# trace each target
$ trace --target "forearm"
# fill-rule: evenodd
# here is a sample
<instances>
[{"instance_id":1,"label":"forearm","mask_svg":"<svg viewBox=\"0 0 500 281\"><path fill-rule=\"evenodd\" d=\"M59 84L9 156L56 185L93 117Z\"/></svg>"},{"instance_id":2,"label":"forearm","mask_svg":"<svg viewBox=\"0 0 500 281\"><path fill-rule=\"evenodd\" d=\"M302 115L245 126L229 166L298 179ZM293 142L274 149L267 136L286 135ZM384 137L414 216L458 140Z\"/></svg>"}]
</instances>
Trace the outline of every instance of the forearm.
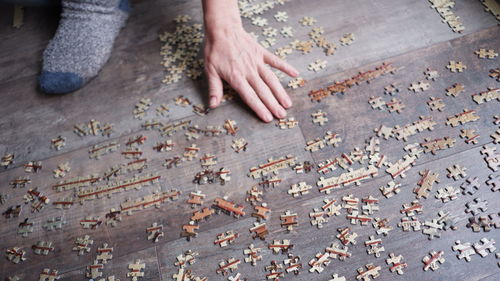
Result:
<instances>
[{"instance_id":1,"label":"forearm","mask_svg":"<svg viewBox=\"0 0 500 281\"><path fill-rule=\"evenodd\" d=\"M242 26L238 5L236 0L202 0L204 15L205 33L206 31L207 36L212 37L216 35L223 35L232 29L237 28L241 28Z\"/></svg>"}]
</instances>

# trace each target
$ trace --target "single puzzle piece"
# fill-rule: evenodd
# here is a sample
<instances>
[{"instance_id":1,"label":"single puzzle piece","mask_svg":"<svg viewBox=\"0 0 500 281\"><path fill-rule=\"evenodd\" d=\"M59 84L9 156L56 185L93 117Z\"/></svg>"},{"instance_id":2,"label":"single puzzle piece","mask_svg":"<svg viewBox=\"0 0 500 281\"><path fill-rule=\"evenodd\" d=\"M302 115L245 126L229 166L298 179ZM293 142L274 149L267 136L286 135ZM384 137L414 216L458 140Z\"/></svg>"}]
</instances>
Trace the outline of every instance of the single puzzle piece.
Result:
<instances>
[{"instance_id":1,"label":"single puzzle piece","mask_svg":"<svg viewBox=\"0 0 500 281\"><path fill-rule=\"evenodd\" d=\"M51 148L52 148L58 151L62 149L65 146L66 142L66 138L62 137L63 136L59 136L51 140Z\"/></svg>"},{"instance_id":2,"label":"single puzzle piece","mask_svg":"<svg viewBox=\"0 0 500 281\"><path fill-rule=\"evenodd\" d=\"M195 252L191 250L187 250L182 254L178 255L176 258L177 261L173 264L181 268L185 268L186 266L194 264L196 261L196 257L200 254L197 252Z\"/></svg>"},{"instance_id":3,"label":"single puzzle piece","mask_svg":"<svg viewBox=\"0 0 500 281\"><path fill-rule=\"evenodd\" d=\"M308 70L312 71L317 72L327 67L327 61L318 59L316 60L308 65Z\"/></svg>"},{"instance_id":4,"label":"single puzzle piece","mask_svg":"<svg viewBox=\"0 0 500 281\"><path fill-rule=\"evenodd\" d=\"M80 221L80 226L81 224L84 229L96 229L102 224L102 220L100 220L99 216L91 217L93 216L88 216L81 220Z\"/></svg>"},{"instance_id":5,"label":"single puzzle piece","mask_svg":"<svg viewBox=\"0 0 500 281\"><path fill-rule=\"evenodd\" d=\"M155 222L150 227L146 228L146 233L148 234L147 239L147 240L151 240L156 243L157 242L160 240L158 239L164 236L163 227L163 225Z\"/></svg>"},{"instance_id":6,"label":"single puzzle piece","mask_svg":"<svg viewBox=\"0 0 500 281\"><path fill-rule=\"evenodd\" d=\"M316 23L316 19L312 17L307 16L302 18L298 22L304 26L311 26L315 24Z\"/></svg>"},{"instance_id":7,"label":"single puzzle piece","mask_svg":"<svg viewBox=\"0 0 500 281\"><path fill-rule=\"evenodd\" d=\"M9 183L12 187L13 188L23 188L27 186L29 184L31 184L31 179L27 176L22 177L22 176L13 180Z\"/></svg>"},{"instance_id":8,"label":"single puzzle piece","mask_svg":"<svg viewBox=\"0 0 500 281\"><path fill-rule=\"evenodd\" d=\"M494 247L495 241L496 240L492 239L483 238L478 242L473 244L473 246L477 254L481 255L481 257L484 257L488 255L488 251L490 253L494 253L496 249L495 245Z\"/></svg>"},{"instance_id":9,"label":"single puzzle piece","mask_svg":"<svg viewBox=\"0 0 500 281\"><path fill-rule=\"evenodd\" d=\"M423 197L426 198L428 197L430 191L432 190L434 183L438 183L439 181L438 177L439 175L438 173L434 173L429 170L425 170L420 172L421 177L417 184L418 186L413 190L416 194L416 198L419 199Z\"/></svg>"},{"instance_id":10,"label":"single puzzle piece","mask_svg":"<svg viewBox=\"0 0 500 281\"><path fill-rule=\"evenodd\" d=\"M431 251L429 256L425 256L422 260L424 264L424 268L423 266L424 271L426 271L430 269L434 271L438 269L439 269L439 262L440 264L444 263L445 259L443 255L444 255L444 251L440 251L436 252L437 251Z\"/></svg>"},{"instance_id":11,"label":"single puzzle piece","mask_svg":"<svg viewBox=\"0 0 500 281\"><path fill-rule=\"evenodd\" d=\"M238 267L241 262L240 260L232 257L231 258L224 260L220 261L218 266L219 266L217 270L215 271L219 274L223 274L221 275L225 276L231 272L232 272L238 269Z\"/></svg>"},{"instance_id":12,"label":"single puzzle piece","mask_svg":"<svg viewBox=\"0 0 500 281\"><path fill-rule=\"evenodd\" d=\"M468 263L471 259L471 256L475 255L476 253L475 249L473 247L470 242L463 243L459 240L456 240L455 243L457 245L452 246L453 251L458 252L458 256L457 254L458 259L465 259Z\"/></svg>"},{"instance_id":13,"label":"single puzzle piece","mask_svg":"<svg viewBox=\"0 0 500 281\"><path fill-rule=\"evenodd\" d=\"M273 240L273 242L268 244L268 249L272 250L274 254L277 254L281 252L283 254L289 253L287 252L295 246L289 242L291 241L286 239L281 241L279 240Z\"/></svg>"},{"instance_id":14,"label":"single puzzle piece","mask_svg":"<svg viewBox=\"0 0 500 281\"><path fill-rule=\"evenodd\" d=\"M406 176L405 172L412 168L416 160L416 157L408 154L409 155L405 155L402 159L400 159L395 163L389 163L386 172L390 174L391 175L393 179L395 179L399 176L400 177L405 178Z\"/></svg>"},{"instance_id":15,"label":"single puzzle piece","mask_svg":"<svg viewBox=\"0 0 500 281\"><path fill-rule=\"evenodd\" d=\"M351 244L355 245L356 243L355 239L358 237L357 233L353 232L351 234L351 229L348 227L344 228L340 228L336 230L340 233L335 236L341 241L341 242L343 245L347 245L351 243Z\"/></svg>"},{"instance_id":16,"label":"single puzzle piece","mask_svg":"<svg viewBox=\"0 0 500 281\"><path fill-rule=\"evenodd\" d=\"M296 89L304 86L306 82L302 77L297 77L290 80L287 85L289 88Z\"/></svg>"},{"instance_id":17,"label":"single puzzle piece","mask_svg":"<svg viewBox=\"0 0 500 281\"><path fill-rule=\"evenodd\" d=\"M14 248L7 249L6 252L6 258L13 263L18 264L18 263L26 260L25 254L26 252L22 249L18 247L12 247Z\"/></svg>"},{"instance_id":18,"label":"single puzzle piece","mask_svg":"<svg viewBox=\"0 0 500 281\"><path fill-rule=\"evenodd\" d=\"M300 182L297 184L292 184L289 190L288 189L288 194L292 195L294 197L298 197L302 195L308 194L310 189L312 189L312 186L307 184L306 182Z\"/></svg>"},{"instance_id":19,"label":"single puzzle piece","mask_svg":"<svg viewBox=\"0 0 500 281\"><path fill-rule=\"evenodd\" d=\"M500 152L496 152L496 146L484 145L482 150L480 151L483 156L485 154L484 159L487 163L489 168L495 172L499 169L500 165Z\"/></svg>"},{"instance_id":20,"label":"single puzzle piece","mask_svg":"<svg viewBox=\"0 0 500 281\"><path fill-rule=\"evenodd\" d=\"M381 218L375 217L377 218L374 218L372 223L373 227L377 229L376 232L378 235L382 234L385 236L387 236L390 231L393 230L393 227L388 224L389 220L386 218Z\"/></svg>"},{"instance_id":21,"label":"single puzzle piece","mask_svg":"<svg viewBox=\"0 0 500 281\"><path fill-rule=\"evenodd\" d=\"M457 97L460 93L464 91L465 88L463 84L459 83L455 83L450 87L446 89L446 95L448 96Z\"/></svg>"},{"instance_id":22,"label":"single puzzle piece","mask_svg":"<svg viewBox=\"0 0 500 281\"><path fill-rule=\"evenodd\" d=\"M357 280L361 280L361 279L365 281L369 281L373 278L374 279L380 276L379 270L380 272L381 268L380 266L375 266L375 265L371 263L364 266L367 268L365 269L362 267L357 269L358 273L358 275L356 277Z\"/></svg>"},{"instance_id":23,"label":"single puzzle piece","mask_svg":"<svg viewBox=\"0 0 500 281\"><path fill-rule=\"evenodd\" d=\"M476 215L480 213L485 212L487 211L487 207L488 203L486 200L482 200L479 198L475 198L474 200L466 203L466 208L465 212L468 213L470 213L475 216Z\"/></svg>"},{"instance_id":24,"label":"single puzzle piece","mask_svg":"<svg viewBox=\"0 0 500 281\"><path fill-rule=\"evenodd\" d=\"M407 263L403 262L402 263L403 256L401 255L397 255L397 257L394 253L390 253L389 256L390 257L386 259L386 263L391 266L390 267L389 270L392 272L398 272L396 273L400 275L404 274L404 273L403 269L408 267Z\"/></svg>"},{"instance_id":25,"label":"single puzzle piece","mask_svg":"<svg viewBox=\"0 0 500 281\"><path fill-rule=\"evenodd\" d=\"M224 233L219 233L217 236L216 240L214 241L214 245L218 245L222 248L223 247L229 246L228 245L233 243L239 236L239 234L234 232L235 231L229 230L231 231L227 231Z\"/></svg>"},{"instance_id":26,"label":"single puzzle piece","mask_svg":"<svg viewBox=\"0 0 500 281\"><path fill-rule=\"evenodd\" d=\"M486 182L486 183L490 188L491 186L491 191L496 192L496 191L500 191L500 174L494 175L496 174L492 174L488 176L490 177L489 178Z\"/></svg>"},{"instance_id":27,"label":"single puzzle piece","mask_svg":"<svg viewBox=\"0 0 500 281\"><path fill-rule=\"evenodd\" d=\"M331 246L326 248L325 250L330 256L330 258L334 259L338 259L342 261L343 261L347 258L351 257L352 253L348 252L348 247L343 245L340 245L339 242L333 242Z\"/></svg>"},{"instance_id":28,"label":"single puzzle piece","mask_svg":"<svg viewBox=\"0 0 500 281\"><path fill-rule=\"evenodd\" d=\"M323 224L328 222L328 218L326 216L326 212L318 208L314 208L313 210L314 211L309 213L310 221L311 225L316 226L320 229L321 228L323 227Z\"/></svg>"},{"instance_id":29,"label":"single puzzle piece","mask_svg":"<svg viewBox=\"0 0 500 281\"><path fill-rule=\"evenodd\" d=\"M346 217L347 220L350 220L351 224L357 224L358 222L362 225L367 225L372 219L372 218L365 215L359 214L359 213L356 209L355 211L351 211Z\"/></svg>"},{"instance_id":30,"label":"single puzzle piece","mask_svg":"<svg viewBox=\"0 0 500 281\"><path fill-rule=\"evenodd\" d=\"M372 95L368 101L372 108L375 109L383 110L385 108L386 104L386 102L381 98L383 97L373 97Z\"/></svg>"},{"instance_id":31,"label":"single puzzle piece","mask_svg":"<svg viewBox=\"0 0 500 281\"><path fill-rule=\"evenodd\" d=\"M331 260L330 261L330 256L328 253L324 253L318 252L313 259L310 260L309 264L311 267L308 272L315 272L320 273L325 269L323 268L327 266L330 264Z\"/></svg>"},{"instance_id":32,"label":"single puzzle piece","mask_svg":"<svg viewBox=\"0 0 500 281\"><path fill-rule=\"evenodd\" d=\"M127 273L127 277L131 277L131 280L133 281L137 281L139 277L144 277L144 272L146 265L145 263L141 263L141 261L142 260L138 259L133 263L128 265L128 268L130 272Z\"/></svg>"},{"instance_id":33,"label":"single puzzle piece","mask_svg":"<svg viewBox=\"0 0 500 281\"><path fill-rule=\"evenodd\" d=\"M321 126L328 122L327 113L322 111L323 110L319 110L312 114L311 115L313 119L312 122Z\"/></svg>"},{"instance_id":34,"label":"single puzzle piece","mask_svg":"<svg viewBox=\"0 0 500 281\"><path fill-rule=\"evenodd\" d=\"M466 168L456 164L452 166L447 168L448 172L449 172L447 175L448 178L453 178L455 181L459 179L459 178L463 178L467 176L466 171L467 170Z\"/></svg>"},{"instance_id":35,"label":"single puzzle piece","mask_svg":"<svg viewBox=\"0 0 500 281\"><path fill-rule=\"evenodd\" d=\"M30 219L26 218L25 220L20 223L19 222L17 234L21 234L22 237L27 237L29 233L32 233L33 231L33 227L34 223L28 220Z\"/></svg>"},{"instance_id":36,"label":"single puzzle piece","mask_svg":"<svg viewBox=\"0 0 500 281\"><path fill-rule=\"evenodd\" d=\"M328 217L340 215L340 211L342 208L342 206L338 205L335 204L336 200L334 199L328 199L328 198L323 200L324 204L321 208L325 211L325 213Z\"/></svg>"},{"instance_id":37,"label":"single puzzle piece","mask_svg":"<svg viewBox=\"0 0 500 281\"><path fill-rule=\"evenodd\" d=\"M480 137L480 135L476 133L476 130L472 129L462 129L461 132L460 137L464 139L467 144L477 144Z\"/></svg>"},{"instance_id":38,"label":"single puzzle piece","mask_svg":"<svg viewBox=\"0 0 500 281\"><path fill-rule=\"evenodd\" d=\"M62 226L66 224L66 222L61 216L59 217L55 217L51 218L48 220L46 222L42 227L48 231L62 229Z\"/></svg>"},{"instance_id":39,"label":"single puzzle piece","mask_svg":"<svg viewBox=\"0 0 500 281\"><path fill-rule=\"evenodd\" d=\"M256 265L258 261L262 260L262 256L259 253L261 252L261 248L257 248L252 244L250 244L248 248L243 250L243 252L247 257L244 259L246 263L250 263L254 266Z\"/></svg>"},{"instance_id":40,"label":"single puzzle piece","mask_svg":"<svg viewBox=\"0 0 500 281\"><path fill-rule=\"evenodd\" d=\"M54 176L56 178L61 178L66 176L66 175L71 169L68 162L63 163L59 164L57 168L53 170Z\"/></svg>"},{"instance_id":41,"label":"single puzzle piece","mask_svg":"<svg viewBox=\"0 0 500 281\"><path fill-rule=\"evenodd\" d=\"M499 54L494 51L496 50L490 49L485 49L481 48L473 52L481 59L485 59L485 58L489 59L493 59L497 57L498 55Z\"/></svg>"},{"instance_id":42,"label":"single puzzle piece","mask_svg":"<svg viewBox=\"0 0 500 281\"><path fill-rule=\"evenodd\" d=\"M332 276L333 278L328 281L346 281L346 278L343 276L338 276L338 274L333 274Z\"/></svg>"},{"instance_id":43,"label":"single puzzle piece","mask_svg":"<svg viewBox=\"0 0 500 281\"><path fill-rule=\"evenodd\" d=\"M499 83L500 81L500 67L499 67L495 69L490 69L489 72L490 72L489 76L494 79L496 79Z\"/></svg>"},{"instance_id":44,"label":"single puzzle piece","mask_svg":"<svg viewBox=\"0 0 500 281\"><path fill-rule=\"evenodd\" d=\"M287 210L284 214L280 216L281 224L282 227L286 228L289 232L293 230L294 227L298 226L298 215L295 213L293 213L289 210Z\"/></svg>"},{"instance_id":45,"label":"single puzzle piece","mask_svg":"<svg viewBox=\"0 0 500 281\"><path fill-rule=\"evenodd\" d=\"M394 98L390 100L392 101L386 103L387 108L390 113L394 112L401 113L404 108L407 107L401 102L403 101Z\"/></svg>"},{"instance_id":46,"label":"single puzzle piece","mask_svg":"<svg viewBox=\"0 0 500 281\"><path fill-rule=\"evenodd\" d=\"M402 217L400 223L398 223L398 227L401 227L404 232L407 232L411 230L414 231L420 231L422 223L415 217L410 217L412 218L406 217Z\"/></svg>"},{"instance_id":47,"label":"single puzzle piece","mask_svg":"<svg viewBox=\"0 0 500 281\"><path fill-rule=\"evenodd\" d=\"M388 186L383 186L379 188L379 189L384 197L385 196L386 198L390 198L399 193L400 191L401 183L397 183L393 181L391 181L386 185Z\"/></svg>"},{"instance_id":48,"label":"single puzzle piece","mask_svg":"<svg viewBox=\"0 0 500 281\"><path fill-rule=\"evenodd\" d=\"M266 275L266 279L270 280L279 281L282 276L283 278L284 272L280 271L283 267L283 266L276 261L274 260L272 260L269 265L265 267L265 270L270 272L267 274Z\"/></svg>"},{"instance_id":49,"label":"single puzzle piece","mask_svg":"<svg viewBox=\"0 0 500 281\"><path fill-rule=\"evenodd\" d=\"M294 128L298 125L298 121L294 119L296 118L290 117L292 118L279 119L276 125L277 126L281 128L279 129L289 129Z\"/></svg>"},{"instance_id":50,"label":"single puzzle piece","mask_svg":"<svg viewBox=\"0 0 500 281\"><path fill-rule=\"evenodd\" d=\"M27 173L36 173L42 169L42 162L40 161L30 161L24 165L24 171Z\"/></svg>"},{"instance_id":51,"label":"single puzzle piece","mask_svg":"<svg viewBox=\"0 0 500 281\"><path fill-rule=\"evenodd\" d=\"M283 263L285 266L285 268L284 268L287 273L294 273L294 275L298 275L300 273L300 269L302 269L302 263L300 263L300 256L296 256L290 253L288 254L288 258L283 261Z\"/></svg>"},{"instance_id":52,"label":"single puzzle piece","mask_svg":"<svg viewBox=\"0 0 500 281\"><path fill-rule=\"evenodd\" d=\"M432 111L438 111L442 112L445 107L445 105L442 98L440 98L430 97L430 101L427 102L427 103L429 107Z\"/></svg>"},{"instance_id":53,"label":"single puzzle piece","mask_svg":"<svg viewBox=\"0 0 500 281\"><path fill-rule=\"evenodd\" d=\"M105 267L104 266L103 264L99 264L97 260L95 260L93 264L89 266L87 266L87 270L86 277L89 278L93 279L96 278L101 277L103 273L99 271L101 270Z\"/></svg>"},{"instance_id":54,"label":"single puzzle piece","mask_svg":"<svg viewBox=\"0 0 500 281\"><path fill-rule=\"evenodd\" d=\"M54 247L51 245L53 244L52 242L44 241L38 241L37 244L31 246L35 254L40 255L47 255L50 253L48 252L54 251Z\"/></svg>"},{"instance_id":55,"label":"single puzzle piece","mask_svg":"<svg viewBox=\"0 0 500 281\"><path fill-rule=\"evenodd\" d=\"M500 129L496 129L498 130L492 134L491 135L492 140L493 138L493 143L498 144L500 144Z\"/></svg>"},{"instance_id":56,"label":"single puzzle piece","mask_svg":"<svg viewBox=\"0 0 500 281\"><path fill-rule=\"evenodd\" d=\"M430 88L430 84L425 82L426 81L417 81L419 82L415 82L411 83L409 88L407 88L415 93L422 92L427 90Z\"/></svg>"},{"instance_id":57,"label":"single puzzle piece","mask_svg":"<svg viewBox=\"0 0 500 281\"><path fill-rule=\"evenodd\" d=\"M384 94L389 95L394 95L399 92L399 88L397 84L394 83L384 87Z\"/></svg>"},{"instance_id":58,"label":"single puzzle piece","mask_svg":"<svg viewBox=\"0 0 500 281\"><path fill-rule=\"evenodd\" d=\"M242 151L246 151L248 143L247 142L244 138L237 138L239 139L235 139L232 141L233 143L231 146L236 153L238 153Z\"/></svg>"},{"instance_id":59,"label":"single puzzle piece","mask_svg":"<svg viewBox=\"0 0 500 281\"><path fill-rule=\"evenodd\" d=\"M103 243L102 247L98 247L97 252L96 261L100 262L101 263L106 264L109 259L110 261L113 257L112 252L113 252L113 248L108 246L108 244L107 243Z\"/></svg>"},{"instance_id":60,"label":"single puzzle piece","mask_svg":"<svg viewBox=\"0 0 500 281\"><path fill-rule=\"evenodd\" d=\"M369 254L373 254L376 258L380 257L381 253L385 251L385 249L382 245L382 240L379 238L375 238L374 236L370 236L369 238L370 239L365 241L365 246L368 247L367 252Z\"/></svg>"},{"instance_id":61,"label":"single puzzle piece","mask_svg":"<svg viewBox=\"0 0 500 281\"><path fill-rule=\"evenodd\" d=\"M431 240L435 238L440 238L443 226L441 224L440 225L436 219L431 220L433 221L425 221L423 225L427 227L427 228L422 229L422 233L426 235L428 235L428 239Z\"/></svg>"},{"instance_id":62,"label":"single puzzle piece","mask_svg":"<svg viewBox=\"0 0 500 281\"><path fill-rule=\"evenodd\" d=\"M427 68L425 72L424 70L424 75L425 75L427 80L429 80L436 81L440 76L437 70L433 70L429 68Z\"/></svg>"},{"instance_id":63,"label":"single puzzle piece","mask_svg":"<svg viewBox=\"0 0 500 281\"><path fill-rule=\"evenodd\" d=\"M437 223L442 226L442 229L445 230L451 229L453 231L458 229L458 227L456 225L457 221L457 217L455 216L451 216L449 212L446 212L441 210L441 211L438 212L438 217L434 219L436 223Z\"/></svg>"},{"instance_id":64,"label":"single puzzle piece","mask_svg":"<svg viewBox=\"0 0 500 281\"><path fill-rule=\"evenodd\" d=\"M460 61L457 61L451 60L447 66L445 67L448 69L452 72L454 73L459 72L463 72L466 68L467 70L467 66Z\"/></svg>"},{"instance_id":65,"label":"single puzzle piece","mask_svg":"<svg viewBox=\"0 0 500 281\"><path fill-rule=\"evenodd\" d=\"M452 186L447 186L447 187L437 190L437 194L434 196L438 199L442 200L443 204L444 203L455 200L458 198L458 194L461 192L459 190Z\"/></svg>"},{"instance_id":66,"label":"single puzzle piece","mask_svg":"<svg viewBox=\"0 0 500 281\"><path fill-rule=\"evenodd\" d=\"M74 246L72 250L78 252L78 255L82 255L85 253L91 252L90 251L90 245L94 244L92 238L91 240L89 235L85 235L84 237L77 237L75 242L73 243L77 246Z\"/></svg>"},{"instance_id":67,"label":"single puzzle piece","mask_svg":"<svg viewBox=\"0 0 500 281\"><path fill-rule=\"evenodd\" d=\"M7 153L6 154L2 156L0 163L0 167L1 166L5 168L6 168L12 164L14 160L15 156L13 155L15 154Z\"/></svg>"},{"instance_id":68,"label":"single puzzle piece","mask_svg":"<svg viewBox=\"0 0 500 281\"><path fill-rule=\"evenodd\" d=\"M254 222L254 226L249 229L249 230L252 234L252 238L254 239L258 238L262 240L265 240L266 236L270 233L269 232L267 228L266 223L262 223Z\"/></svg>"},{"instance_id":69,"label":"single puzzle piece","mask_svg":"<svg viewBox=\"0 0 500 281\"><path fill-rule=\"evenodd\" d=\"M404 214L409 217L415 216L417 214L421 214L423 211L423 205L417 200L415 200L410 203L406 203L402 205L403 207L404 208L400 210L400 213Z\"/></svg>"},{"instance_id":70,"label":"single puzzle piece","mask_svg":"<svg viewBox=\"0 0 500 281\"><path fill-rule=\"evenodd\" d=\"M52 281L57 280L62 276L58 275L58 270L52 269L54 270L51 270L47 268L45 268L39 276L39 281Z\"/></svg>"},{"instance_id":71,"label":"single puzzle piece","mask_svg":"<svg viewBox=\"0 0 500 281\"><path fill-rule=\"evenodd\" d=\"M354 34L352 33L347 33L343 35L339 40L340 41L342 46L350 45L354 42L355 38Z\"/></svg>"},{"instance_id":72,"label":"single puzzle piece","mask_svg":"<svg viewBox=\"0 0 500 281\"><path fill-rule=\"evenodd\" d=\"M465 182L460 186L464 195L468 194L471 195L475 193L479 188L481 184L480 183L478 177L475 177L471 178L467 178Z\"/></svg>"},{"instance_id":73,"label":"single puzzle piece","mask_svg":"<svg viewBox=\"0 0 500 281\"><path fill-rule=\"evenodd\" d=\"M281 22L286 22L288 20L288 16L287 12L283 11L279 11L274 15L274 19L275 17L276 21Z\"/></svg>"}]
</instances>

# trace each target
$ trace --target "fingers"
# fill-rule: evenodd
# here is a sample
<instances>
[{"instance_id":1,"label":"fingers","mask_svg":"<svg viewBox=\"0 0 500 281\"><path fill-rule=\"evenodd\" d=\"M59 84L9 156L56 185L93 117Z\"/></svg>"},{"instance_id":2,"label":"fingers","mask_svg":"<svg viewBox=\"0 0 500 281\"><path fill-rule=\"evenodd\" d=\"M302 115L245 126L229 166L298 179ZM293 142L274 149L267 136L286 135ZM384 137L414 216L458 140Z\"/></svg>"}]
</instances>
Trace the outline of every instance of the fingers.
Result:
<instances>
[{"instance_id":1,"label":"fingers","mask_svg":"<svg viewBox=\"0 0 500 281\"><path fill-rule=\"evenodd\" d=\"M248 82L242 79L238 79L230 84L232 88L236 90L240 95L243 101L256 113L259 118L265 122L270 122L274 119L271 113L262 102Z\"/></svg>"},{"instance_id":2,"label":"fingers","mask_svg":"<svg viewBox=\"0 0 500 281\"><path fill-rule=\"evenodd\" d=\"M292 77L297 77L299 74L297 70L292 66L288 63L271 53L268 50L264 49L264 62L281 71Z\"/></svg>"},{"instance_id":3,"label":"fingers","mask_svg":"<svg viewBox=\"0 0 500 281\"><path fill-rule=\"evenodd\" d=\"M278 102L267 85L264 82L258 74L249 78L248 80L250 84L253 88L255 92L271 113L278 118L286 118L286 111Z\"/></svg>"},{"instance_id":4,"label":"fingers","mask_svg":"<svg viewBox=\"0 0 500 281\"><path fill-rule=\"evenodd\" d=\"M207 71L207 75L209 90L209 104L210 108L216 108L220 103L222 99L223 93L223 86L221 78L219 77L217 73L209 71Z\"/></svg>"},{"instance_id":5,"label":"fingers","mask_svg":"<svg viewBox=\"0 0 500 281\"><path fill-rule=\"evenodd\" d=\"M281 84L279 80L276 76L271 70L264 66L259 69L260 76L267 85L272 91L275 97L282 106L287 109L288 108L292 107L292 102L290 98Z\"/></svg>"}]
</instances>

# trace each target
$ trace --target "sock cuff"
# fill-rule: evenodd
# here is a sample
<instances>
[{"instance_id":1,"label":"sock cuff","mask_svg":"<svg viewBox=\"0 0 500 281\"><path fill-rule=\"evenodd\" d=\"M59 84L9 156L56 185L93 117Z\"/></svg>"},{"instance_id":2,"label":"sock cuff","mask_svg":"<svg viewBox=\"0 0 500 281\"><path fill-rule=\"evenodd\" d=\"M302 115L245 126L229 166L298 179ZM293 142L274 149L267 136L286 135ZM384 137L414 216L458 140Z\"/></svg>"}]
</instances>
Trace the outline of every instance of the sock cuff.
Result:
<instances>
[{"instance_id":1,"label":"sock cuff","mask_svg":"<svg viewBox=\"0 0 500 281\"><path fill-rule=\"evenodd\" d=\"M62 1L63 10L62 16L64 17L68 14L79 14L92 13L107 14L111 14L115 12L116 7L106 6L97 5L92 3L79 3L67 1Z\"/></svg>"}]
</instances>

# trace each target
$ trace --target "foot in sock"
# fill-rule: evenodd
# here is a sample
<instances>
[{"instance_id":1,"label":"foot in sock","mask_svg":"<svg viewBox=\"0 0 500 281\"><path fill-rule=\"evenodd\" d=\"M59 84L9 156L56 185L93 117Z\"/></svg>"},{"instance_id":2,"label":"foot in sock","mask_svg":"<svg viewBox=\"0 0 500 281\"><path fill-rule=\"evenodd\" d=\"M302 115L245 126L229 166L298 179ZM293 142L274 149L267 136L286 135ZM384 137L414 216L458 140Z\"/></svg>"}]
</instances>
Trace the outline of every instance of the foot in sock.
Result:
<instances>
[{"instance_id":1,"label":"foot in sock","mask_svg":"<svg viewBox=\"0 0 500 281\"><path fill-rule=\"evenodd\" d=\"M43 63L42 72L39 78L39 84L42 91L52 94L63 94L77 90L90 80L96 76L109 57L116 37L127 19L129 10L128 0L62 0L63 8L59 25L54 37L49 43L43 54Z\"/></svg>"}]
</instances>

